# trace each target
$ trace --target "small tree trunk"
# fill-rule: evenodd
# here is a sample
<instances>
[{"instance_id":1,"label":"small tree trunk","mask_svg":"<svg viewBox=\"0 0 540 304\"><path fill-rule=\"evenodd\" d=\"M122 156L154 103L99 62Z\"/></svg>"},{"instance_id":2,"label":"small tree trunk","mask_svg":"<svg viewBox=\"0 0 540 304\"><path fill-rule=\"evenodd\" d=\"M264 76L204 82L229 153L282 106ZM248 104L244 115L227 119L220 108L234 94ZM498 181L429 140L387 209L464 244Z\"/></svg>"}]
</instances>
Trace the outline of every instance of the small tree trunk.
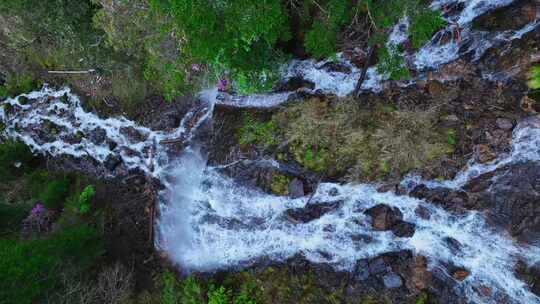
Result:
<instances>
[{"instance_id":1,"label":"small tree trunk","mask_svg":"<svg viewBox=\"0 0 540 304\"><path fill-rule=\"evenodd\" d=\"M368 69L376 50L376 45L374 45L370 47L370 48L363 67L361 75L358 81L354 92L354 96L358 98L361 90L361 88L367 74L367 69Z\"/></svg>"}]
</instances>

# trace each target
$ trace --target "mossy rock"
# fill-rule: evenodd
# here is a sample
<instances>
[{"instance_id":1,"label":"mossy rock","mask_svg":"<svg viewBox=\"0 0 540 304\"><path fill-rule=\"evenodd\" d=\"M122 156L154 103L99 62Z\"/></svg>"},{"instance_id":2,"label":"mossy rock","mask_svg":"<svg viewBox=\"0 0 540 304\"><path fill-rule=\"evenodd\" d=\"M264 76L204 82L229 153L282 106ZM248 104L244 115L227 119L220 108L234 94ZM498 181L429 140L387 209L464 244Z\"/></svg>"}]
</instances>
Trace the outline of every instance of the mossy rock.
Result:
<instances>
[{"instance_id":1,"label":"mossy rock","mask_svg":"<svg viewBox=\"0 0 540 304\"><path fill-rule=\"evenodd\" d=\"M288 195L289 193L288 188L291 178L286 175L280 174L278 173L274 173L272 177L271 189L273 193L277 194L278 195Z\"/></svg>"},{"instance_id":2,"label":"mossy rock","mask_svg":"<svg viewBox=\"0 0 540 304\"><path fill-rule=\"evenodd\" d=\"M30 101L28 97L24 96L20 96L18 99L18 102L22 105L27 105L29 102Z\"/></svg>"}]
</instances>

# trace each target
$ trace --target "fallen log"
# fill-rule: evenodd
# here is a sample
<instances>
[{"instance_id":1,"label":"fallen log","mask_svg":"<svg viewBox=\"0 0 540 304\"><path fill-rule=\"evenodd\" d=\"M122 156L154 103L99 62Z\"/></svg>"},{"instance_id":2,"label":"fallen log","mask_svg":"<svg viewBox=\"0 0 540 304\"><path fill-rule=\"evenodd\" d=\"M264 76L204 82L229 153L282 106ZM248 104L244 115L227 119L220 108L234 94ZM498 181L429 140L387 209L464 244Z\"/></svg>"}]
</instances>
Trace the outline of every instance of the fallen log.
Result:
<instances>
[{"instance_id":1,"label":"fallen log","mask_svg":"<svg viewBox=\"0 0 540 304\"><path fill-rule=\"evenodd\" d=\"M93 73L97 70L93 69L88 69L90 70L71 71L68 71L62 70L57 71L53 70L47 72L50 74L88 74Z\"/></svg>"}]
</instances>

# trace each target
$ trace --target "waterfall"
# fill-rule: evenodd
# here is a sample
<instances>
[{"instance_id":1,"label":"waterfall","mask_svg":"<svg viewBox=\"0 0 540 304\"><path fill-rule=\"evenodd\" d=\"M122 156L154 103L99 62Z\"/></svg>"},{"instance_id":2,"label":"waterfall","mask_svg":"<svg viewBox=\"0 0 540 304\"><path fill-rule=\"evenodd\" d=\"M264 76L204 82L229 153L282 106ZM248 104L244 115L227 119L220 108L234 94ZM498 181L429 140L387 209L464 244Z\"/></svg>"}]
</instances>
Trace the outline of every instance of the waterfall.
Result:
<instances>
[{"instance_id":1,"label":"waterfall","mask_svg":"<svg viewBox=\"0 0 540 304\"><path fill-rule=\"evenodd\" d=\"M170 132L151 130L123 117L103 119L84 110L78 97L67 88L57 90L45 86L42 90L7 99L0 108L0 120L6 124L4 135L22 140L35 152L55 156L68 155L76 158L89 157L103 164L113 157L119 158L126 169L139 169L161 180L165 187L161 194L160 216L157 226L157 247L167 253L170 259L187 270L204 271L248 266L262 258L281 262L301 252L312 263L328 263L338 270L352 271L357 260L393 251L406 249L429 258L429 268L447 270L449 264L469 269L470 275L456 286L472 303L495 303L497 298L487 299L479 295L474 286L485 285L493 289L494 295L507 296L512 303L540 303L540 298L529 291L526 285L515 276L513 269L518 260L532 264L540 261L540 246L518 244L504 232L492 227L481 212L469 211L459 215L453 214L427 201L389 192L379 193L372 184L347 184L321 183L308 206L308 196L295 199L270 195L241 184L221 173L218 167L209 166L193 139L198 128L211 118L215 104L237 107L275 107L295 96L296 92L286 92L237 96L218 94L216 89L201 92L198 103L184 118L178 127ZM496 8L510 4L513 0L437 0L431 5L437 9L462 3L463 9L444 15L449 25L409 59L422 72L454 60L466 53L474 52L476 61L489 48L503 42L519 38L538 26L538 19L519 30L487 33L472 29L472 22L476 17ZM454 179L445 181L423 180L417 176L407 176L401 184L410 189L420 184L430 187L460 188L473 178L514 163L540 161L540 127L532 124L521 124L514 130L512 151L488 164L477 164L471 161ZM351 72L331 71L325 65L331 61L295 60L283 68L283 81L296 77L312 82L315 87L307 91L345 96L353 91L361 71L339 54L334 60ZM405 221L416 225L415 233L410 237L398 237L389 231L377 231L372 228L371 218L364 213L380 203L399 209ZM304 209L317 204L328 207L323 215L305 223L290 217L290 211ZM378 91L386 78L371 67L362 89ZM180 156L159 142L169 139L181 139L187 146ZM461 40L469 47L461 48L456 38L442 43L443 35L453 35L456 25L461 29ZM399 44L403 38L400 29L408 23L405 17L392 33L390 41ZM449 247L447 241L450 237L462 245L456 250ZM423 208L431 215L426 218L416 216L417 208Z\"/></svg>"}]
</instances>

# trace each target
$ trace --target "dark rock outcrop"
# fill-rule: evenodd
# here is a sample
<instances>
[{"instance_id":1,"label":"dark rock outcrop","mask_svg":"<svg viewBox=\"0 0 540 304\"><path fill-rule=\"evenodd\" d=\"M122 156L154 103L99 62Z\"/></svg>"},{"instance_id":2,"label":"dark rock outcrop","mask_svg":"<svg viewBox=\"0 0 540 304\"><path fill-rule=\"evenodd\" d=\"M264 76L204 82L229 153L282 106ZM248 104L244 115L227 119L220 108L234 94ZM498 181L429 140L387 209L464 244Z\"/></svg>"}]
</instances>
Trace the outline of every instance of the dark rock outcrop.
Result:
<instances>
[{"instance_id":1,"label":"dark rock outcrop","mask_svg":"<svg viewBox=\"0 0 540 304\"><path fill-rule=\"evenodd\" d=\"M493 31L516 30L522 28L529 23L535 20L537 13L537 8L540 2L536 0L519 0L507 6L499 8L477 18L473 23L474 28L487 31Z\"/></svg>"},{"instance_id":2,"label":"dark rock outcrop","mask_svg":"<svg viewBox=\"0 0 540 304\"><path fill-rule=\"evenodd\" d=\"M321 217L324 215L337 209L342 205L342 201L334 201L336 202L320 203L317 202L308 204L303 208L288 209L286 212L287 217L295 221L306 223L312 221Z\"/></svg>"},{"instance_id":3,"label":"dark rock outcrop","mask_svg":"<svg viewBox=\"0 0 540 304\"><path fill-rule=\"evenodd\" d=\"M401 237L410 237L414 235L415 229L415 225L411 223L406 222L402 220L403 216L400 210L396 208L392 208L384 204L380 204L365 211L367 215L371 216L372 220L372 225L375 230L382 231L386 231L391 230L396 236Z\"/></svg>"}]
</instances>

